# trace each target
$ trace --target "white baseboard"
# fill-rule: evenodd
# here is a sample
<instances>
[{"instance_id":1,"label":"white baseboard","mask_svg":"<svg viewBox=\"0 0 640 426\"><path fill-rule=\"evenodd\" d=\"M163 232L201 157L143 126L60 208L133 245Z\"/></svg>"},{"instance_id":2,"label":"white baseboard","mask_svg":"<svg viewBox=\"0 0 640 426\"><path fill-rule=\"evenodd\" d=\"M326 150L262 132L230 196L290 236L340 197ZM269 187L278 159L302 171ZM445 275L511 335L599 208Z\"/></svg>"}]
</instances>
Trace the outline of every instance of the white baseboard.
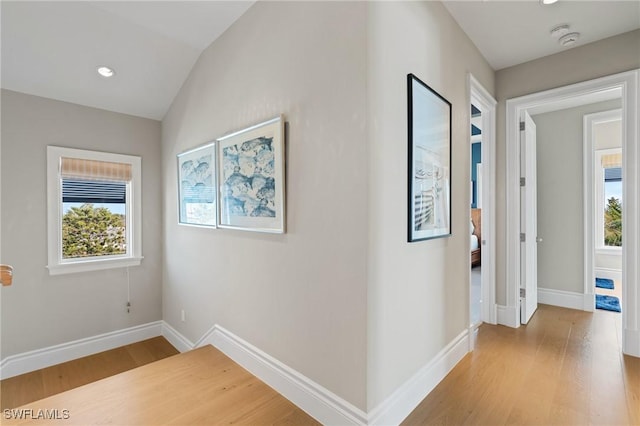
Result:
<instances>
[{"instance_id":1,"label":"white baseboard","mask_svg":"<svg viewBox=\"0 0 640 426\"><path fill-rule=\"evenodd\" d=\"M605 278L614 280L618 281L622 281L622 270L603 268L595 268L594 271L594 276L598 278Z\"/></svg>"},{"instance_id":2,"label":"white baseboard","mask_svg":"<svg viewBox=\"0 0 640 426\"><path fill-rule=\"evenodd\" d=\"M632 356L636 357L640 357L640 330L636 330L624 329L624 342L623 353Z\"/></svg>"},{"instance_id":3,"label":"white baseboard","mask_svg":"<svg viewBox=\"0 0 640 426\"><path fill-rule=\"evenodd\" d=\"M0 362L0 378L4 379L72 360L129 344L156 337L161 335L163 321L157 321L151 323L140 325L95 336L10 356L7 357Z\"/></svg>"},{"instance_id":4,"label":"white baseboard","mask_svg":"<svg viewBox=\"0 0 640 426\"><path fill-rule=\"evenodd\" d=\"M514 328L518 328L520 326L519 313L517 312L515 307L506 306L502 305L497 305L497 324L506 326Z\"/></svg>"},{"instance_id":5,"label":"white baseboard","mask_svg":"<svg viewBox=\"0 0 640 426\"><path fill-rule=\"evenodd\" d=\"M594 312L595 310L595 293L587 293L582 295L583 297L583 306L582 310L588 312Z\"/></svg>"},{"instance_id":6,"label":"white baseboard","mask_svg":"<svg viewBox=\"0 0 640 426\"><path fill-rule=\"evenodd\" d=\"M186 352L196 347L193 343L176 330L166 322L162 320L162 336L174 346L178 351L182 352Z\"/></svg>"},{"instance_id":7,"label":"white baseboard","mask_svg":"<svg viewBox=\"0 0 640 426\"><path fill-rule=\"evenodd\" d=\"M210 343L281 394L321 423L327 425L359 425L366 424L366 413L305 376L274 358L220 326L215 326L209 336L201 339L200 345Z\"/></svg>"},{"instance_id":8,"label":"white baseboard","mask_svg":"<svg viewBox=\"0 0 640 426\"><path fill-rule=\"evenodd\" d=\"M401 423L415 408L455 366L468 352L469 344L469 331L465 330L444 348L427 364L396 390L380 404L370 412L368 417L370 425L396 425Z\"/></svg>"},{"instance_id":9,"label":"white baseboard","mask_svg":"<svg viewBox=\"0 0 640 426\"><path fill-rule=\"evenodd\" d=\"M168 324L163 323L163 335L175 346L180 349L177 345L190 348L199 347L210 344L224 353L237 363L267 384L324 425L364 425L367 421L366 413L310 379L220 326L215 324L203 337L193 344Z\"/></svg>"},{"instance_id":10,"label":"white baseboard","mask_svg":"<svg viewBox=\"0 0 640 426\"><path fill-rule=\"evenodd\" d=\"M571 292L552 289L538 287L538 303L578 310L584 310L585 304L585 295L582 293Z\"/></svg>"}]
</instances>

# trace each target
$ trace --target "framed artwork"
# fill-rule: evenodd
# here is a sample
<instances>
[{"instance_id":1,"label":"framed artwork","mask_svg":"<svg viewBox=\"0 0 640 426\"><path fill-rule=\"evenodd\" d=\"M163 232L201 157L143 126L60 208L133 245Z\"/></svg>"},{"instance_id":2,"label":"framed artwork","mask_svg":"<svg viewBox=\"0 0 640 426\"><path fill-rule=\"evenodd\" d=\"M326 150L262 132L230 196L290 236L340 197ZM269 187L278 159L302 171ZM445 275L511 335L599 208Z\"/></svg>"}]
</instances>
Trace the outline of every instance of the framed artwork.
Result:
<instances>
[{"instance_id":1,"label":"framed artwork","mask_svg":"<svg viewBox=\"0 0 640 426\"><path fill-rule=\"evenodd\" d=\"M216 154L215 141L177 155L178 167L178 188L179 210L178 220L180 224L215 228L217 223Z\"/></svg>"},{"instance_id":2,"label":"framed artwork","mask_svg":"<svg viewBox=\"0 0 640 426\"><path fill-rule=\"evenodd\" d=\"M412 242L434 238L451 236L451 103L414 75L409 73L407 77L408 91L408 241Z\"/></svg>"},{"instance_id":3,"label":"framed artwork","mask_svg":"<svg viewBox=\"0 0 640 426\"><path fill-rule=\"evenodd\" d=\"M220 197L218 220L218 227L260 232L285 233L285 202L284 121L282 115L272 119L218 139L218 170Z\"/></svg>"}]
</instances>

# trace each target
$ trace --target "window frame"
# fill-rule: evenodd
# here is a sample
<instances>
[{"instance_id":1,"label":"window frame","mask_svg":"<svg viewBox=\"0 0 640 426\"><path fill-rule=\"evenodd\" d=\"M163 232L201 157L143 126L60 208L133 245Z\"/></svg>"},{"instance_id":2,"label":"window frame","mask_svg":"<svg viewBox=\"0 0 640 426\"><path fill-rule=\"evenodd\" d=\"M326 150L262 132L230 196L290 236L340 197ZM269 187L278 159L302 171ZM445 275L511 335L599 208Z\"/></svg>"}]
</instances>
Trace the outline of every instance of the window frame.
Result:
<instances>
[{"instance_id":1,"label":"window frame","mask_svg":"<svg viewBox=\"0 0 640 426\"><path fill-rule=\"evenodd\" d=\"M610 246L605 245L604 218L604 212L606 205L604 198L604 169L602 166L602 157L608 155L622 153L622 148L609 148L594 150L594 194L595 216L595 249L597 254L612 254L621 255L622 251L622 247Z\"/></svg>"},{"instance_id":2,"label":"window frame","mask_svg":"<svg viewBox=\"0 0 640 426\"><path fill-rule=\"evenodd\" d=\"M48 269L50 275L55 275L136 266L140 265L142 258L142 228L141 224L142 206L141 157L128 155L53 146L47 146L47 201ZM130 164L131 168L131 180L127 185L125 209L126 213L127 253L123 255L99 256L84 258L62 259L62 219L63 215L62 180L60 173L60 165L62 157Z\"/></svg>"}]
</instances>

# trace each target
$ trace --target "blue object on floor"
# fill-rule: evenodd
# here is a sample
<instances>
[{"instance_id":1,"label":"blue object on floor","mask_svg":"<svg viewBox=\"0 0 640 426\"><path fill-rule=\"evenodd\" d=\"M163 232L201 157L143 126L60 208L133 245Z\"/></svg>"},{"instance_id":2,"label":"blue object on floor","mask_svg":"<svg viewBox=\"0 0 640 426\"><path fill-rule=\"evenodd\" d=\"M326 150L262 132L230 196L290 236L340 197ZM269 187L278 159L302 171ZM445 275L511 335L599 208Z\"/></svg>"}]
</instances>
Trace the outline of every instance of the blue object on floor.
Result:
<instances>
[{"instance_id":1,"label":"blue object on floor","mask_svg":"<svg viewBox=\"0 0 640 426\"><path fill-rule=\"evenodd\" d=\"M597 288L610 289L614 289L614 284L613 280L604 278L595 278L596 284L595 284Z\"/></svg>"},{"instance_id":2,"label":"blue object on floor","mask_svg":"<svg viewBox=\"0 0 640 426\"><path fill-rule=\"evenodd\" d=\"M618 298L614 296L608 296L604 295L596 294L596 309L606 310L611 311L617 312L621 312L620 304Z\"/></svg>"}]
</instances>

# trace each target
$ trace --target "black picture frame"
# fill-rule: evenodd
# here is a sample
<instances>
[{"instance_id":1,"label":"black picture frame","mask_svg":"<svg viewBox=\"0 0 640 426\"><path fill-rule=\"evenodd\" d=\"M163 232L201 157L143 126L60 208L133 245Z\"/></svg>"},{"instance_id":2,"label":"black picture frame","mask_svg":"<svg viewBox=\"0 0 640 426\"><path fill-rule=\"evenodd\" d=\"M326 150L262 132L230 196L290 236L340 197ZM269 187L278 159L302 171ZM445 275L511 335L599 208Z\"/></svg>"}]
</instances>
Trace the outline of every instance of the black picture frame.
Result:
<instances>
[{"instance_id":1,"label":"black picture frame","mask_svg":"<svg viewBox=\"0 0 640 426\"><path fill-rule=\"evenodd\" d=\"M407 75L408 104L408 242L414 242L451 236L451 157L452 104L446 99L412 73Z\"/></svg>"}]
</instances>

